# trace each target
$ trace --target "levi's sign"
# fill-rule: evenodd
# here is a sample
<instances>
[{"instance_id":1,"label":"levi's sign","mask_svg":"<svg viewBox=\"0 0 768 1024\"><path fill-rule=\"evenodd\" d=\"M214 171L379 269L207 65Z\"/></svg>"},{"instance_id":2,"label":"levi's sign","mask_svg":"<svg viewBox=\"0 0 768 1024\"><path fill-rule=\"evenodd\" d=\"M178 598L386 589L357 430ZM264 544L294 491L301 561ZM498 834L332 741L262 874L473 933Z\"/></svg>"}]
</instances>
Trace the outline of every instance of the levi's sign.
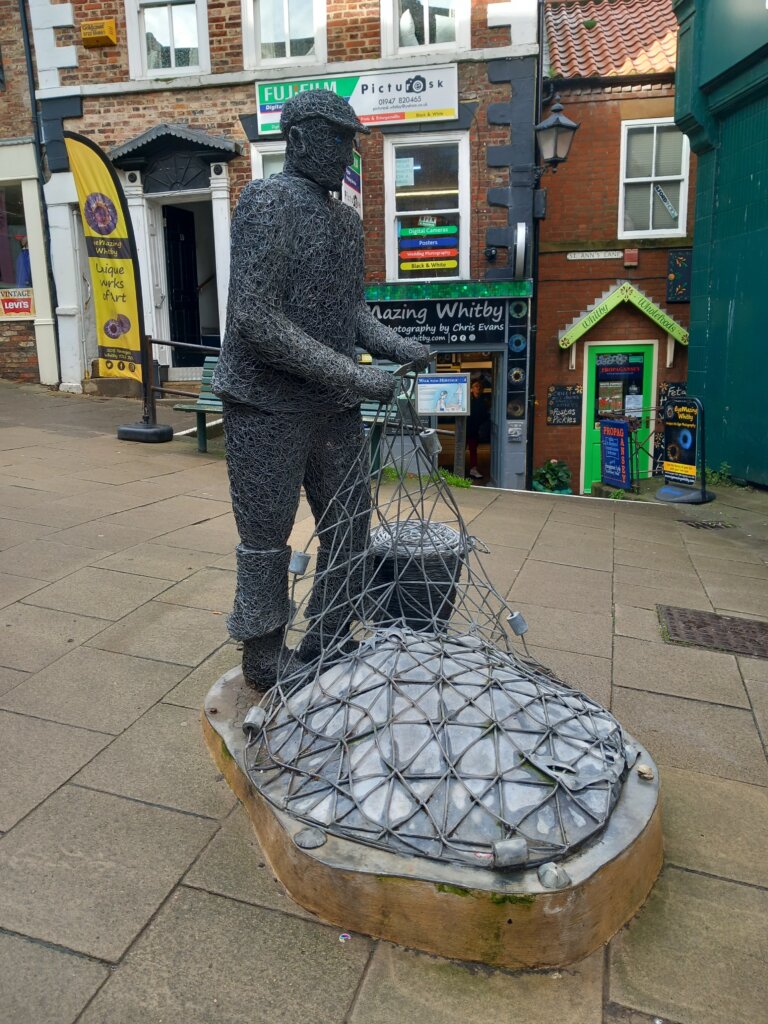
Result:
<instances>
[{"instance_id":1,"label":"levi's sign","mask_svg":"<svg viewBox=\"0 0 768 1024\"><path fill-rule=\"evenodd\" d=\"M260 135L274 135L280 132L279 122L281 110L286 100L299 92L326 89L333 91L349 102L362 123L371 125L410 122L453 120L458 117L458 86L456 65L442 65L433 67L324 77L291 81L262 83L257 86L258 131Z\"/></svg>"}]
</instances>

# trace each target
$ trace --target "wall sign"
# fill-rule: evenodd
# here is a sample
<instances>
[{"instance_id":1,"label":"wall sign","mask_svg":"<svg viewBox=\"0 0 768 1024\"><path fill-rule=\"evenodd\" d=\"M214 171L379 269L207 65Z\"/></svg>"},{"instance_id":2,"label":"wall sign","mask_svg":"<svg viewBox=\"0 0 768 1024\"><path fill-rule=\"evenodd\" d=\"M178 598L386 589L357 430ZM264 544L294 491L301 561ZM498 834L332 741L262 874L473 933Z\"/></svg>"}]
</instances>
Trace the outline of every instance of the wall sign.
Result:
<instances>
[{"instance_id":1,"label":"wall sign","mask_svg":"<svg viewBox=\"0 0 768 1024\"><path fill-rule=\"evenodd\" d=\"M31 288L5 288L0 290L0 318L12 318L16 317L27 318L34 316L34 307L33 292Z\"/></svg>"},{"instance_id":2,"label":"wall sign","mask_svg":"<svg viewBox=\"0 0 768 1024\"><path fill-rule=\"evenodd\" d=\"M416 384L416 402L418 416L458 416L465 417L469 415L469 391L470 375L466 373L450 373L418 376Z\"/></svg>"},{"instance_id":3,"label":"wall sign","mask_svg":"<svg viewBox=\"0 0 768 1024\"><path fill-rule=\"evenodd\" d=\"M362 123L371 125L410 122L454 120L458 117L458 85L456 64L394 71L368 72L356 75L325 76L320 78L257 84L257 122L259 135L275 135L280 133L279 121L282 107L286 100L297 93L319 89L328 89L348 100Z\"/></svg>"},{"instance_id":4,"label":"wall sign","mask_svg":"<svg viewBox=\"0 0 768 1024\"><path fill-rule=\"evenodd\" d=\"M623 250L611 250L609 251L600 251L568 252L566 257L568 261L583 260L622 259L624 254Z\"/></svg>"},{"instance_id":5,"label":"wall sign","mask_svg":"<svg viewBox=\"0 0 768 1024\"><path fill-rule=\"evenodd\" d=\"M583 389L581 385L554 385L549 385L547 396L547 411L546 420L548 426L577 426L581 424L582 414Z\"/></svg>"},{"instance_id":6,"label":"wall sign","mask_svg":"<svg viewBox=\"0 0 768 1024\"><path fill-rule=\"evenodd\" d=\"M572 345L615 308L623 302L631 303L682 345L688 345L689 332L684 328L640 291L628 282L623 282L566 330L560 333L559 346L564 349L568 348Z\"/></svg>"},{"instance_id":7,"label":"wall sign","mask_svg":"<svg viewBox=\"0 0 768 1024\"><path fill-rule=\"evenodd\" d=\"M692 249L687 249L668 250L668 262L666 300L670 303L689 303L691 299Z\"/></svg>"},{"instance_id":8,"label":"wall sign","mask_svg":"<svg viewBox=\"0 0 768 1024\"><path fill-rule=\"evenodd\" d=\"M600 423L601 471L601 482L605 485L625 490L630 490L632 485L630 456L629 425L627 421L616 420Z\"/></svg>"},{"instance_id":9,"label":"wall sign","mask_svg":"<svg viewBox=\"0 0 768 1024\"><path fill-rule=\"evenodd\" d=\"M699 407L697 403L682 398L669 400L663 410L665 423L664 436L665 455L663 466L665 483L679 484L696 487L698 443Z\"/></svg>"},{"instance_id":10,"label":"wall sign","mask_svg":"<svg viewBox=\"0 0 768 1024\"><path fill-rule=\"evenodd\" d=\"M362 160L361 155L357 150L353 150L353 157L352 164L347 166L341 188L341 201L352 207L362 219L363 215L362 182Z\"/></svg>"},{"instance_id":11,"label":"wall sign","mask_svg":"<svg viewBox=\"0 0 768 1024\"><path fill-rule=\"evenodd\" d=\"M506 345L507 309L507 299L482 298L462 300L457 299L413 301L378 301L369 304L374 316L402 336L414 339L435 349L444 349L456 345L469 345L482 351L502 348Z\"/></svg>"}]
</instances>

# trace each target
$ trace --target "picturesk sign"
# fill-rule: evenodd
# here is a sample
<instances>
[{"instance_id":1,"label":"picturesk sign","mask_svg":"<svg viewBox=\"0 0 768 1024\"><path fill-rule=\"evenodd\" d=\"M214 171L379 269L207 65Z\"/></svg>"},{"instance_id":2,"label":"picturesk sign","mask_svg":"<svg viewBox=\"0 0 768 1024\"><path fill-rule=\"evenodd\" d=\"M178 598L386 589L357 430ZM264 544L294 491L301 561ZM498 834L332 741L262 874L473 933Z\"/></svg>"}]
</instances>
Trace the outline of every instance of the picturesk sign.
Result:
<instances>
[{"instance_id":1,"label":"picturesk sign","mask_svg":"<svg viewBox=\"0 0 768 1024\"><path fill-rule=\"evenodd\" d=\"M408 122L453 120L458 117L458 86L456 65L439 65L431 67L393 71L369 72L357 75L326 76L313 79L263 83L257 86L258 131L260 135L275 135L280 133L279 120L283 104L292 96L300 92L327 88L349 101L361 122L371 125Z\"/></svg>"}]
</instances>

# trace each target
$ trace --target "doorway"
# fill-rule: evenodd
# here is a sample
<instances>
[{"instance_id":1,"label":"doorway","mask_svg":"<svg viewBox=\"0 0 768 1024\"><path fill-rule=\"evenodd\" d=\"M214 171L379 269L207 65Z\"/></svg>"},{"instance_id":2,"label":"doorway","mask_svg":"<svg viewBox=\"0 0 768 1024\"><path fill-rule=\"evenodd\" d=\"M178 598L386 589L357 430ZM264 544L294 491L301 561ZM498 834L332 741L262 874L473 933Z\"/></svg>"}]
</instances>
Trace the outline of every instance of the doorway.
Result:
<instances>
[{"instance_id":1,"label":"doorway","mask_svg":"<svg viewBox=\"0 0 768 1024\"><path fill-rule=\"evenodd\" d=\"M468 373L472 382L478 382L480 386L480 401L487 415L476 434L476 468L479 475L470 477L475 485L495 485L499 479L499 465L500 449L499 440L500 424L503 419L503 403L505 399L505 381L502 363L504 353L492 352L453 351L436 353L436 373ZM442 450L438 460L439 467L453 473L455 462L455 418L441 417L434 420L434 425L450 433L441 437ZM465 453L464 476L469 476L471 460L474 450L468 444Z\"/></svg>"},{"instance_id":2,"label":"doorway","mask_svg":"<svg viewBox=\"0 0 768 1024\"><path fill-rule=\"evenodd\" d=\"M636 422L643 437L651 432L655 389L656 343L627 343L586 344L585 349L585 409L582 432L582 492L589 494L594 483L599 483L601 478L600 437L600 425L604 420L626 418ZM648 445L639 446L637 471L641 480L647 478L651 470L651 452Z\"/></svg>"}]
</instances>

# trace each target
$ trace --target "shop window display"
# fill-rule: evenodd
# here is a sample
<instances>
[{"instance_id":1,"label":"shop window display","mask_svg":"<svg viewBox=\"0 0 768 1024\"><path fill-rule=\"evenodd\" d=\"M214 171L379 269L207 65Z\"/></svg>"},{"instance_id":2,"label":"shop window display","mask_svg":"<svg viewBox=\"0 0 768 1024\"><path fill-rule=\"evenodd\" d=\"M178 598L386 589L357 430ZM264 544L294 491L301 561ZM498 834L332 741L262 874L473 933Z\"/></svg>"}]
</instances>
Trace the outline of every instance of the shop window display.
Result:
<instances>
[{"instance_id":1,"label":"shop window display","mask_svg":"<svg viewBox=\"0 0 768 1024\"><path fill-rule=\"evenodd\" d=\"M27 230L20 183L0 186L0 317L29 316L33 313L32 273Z\"/></svg>"}]
</instances>

